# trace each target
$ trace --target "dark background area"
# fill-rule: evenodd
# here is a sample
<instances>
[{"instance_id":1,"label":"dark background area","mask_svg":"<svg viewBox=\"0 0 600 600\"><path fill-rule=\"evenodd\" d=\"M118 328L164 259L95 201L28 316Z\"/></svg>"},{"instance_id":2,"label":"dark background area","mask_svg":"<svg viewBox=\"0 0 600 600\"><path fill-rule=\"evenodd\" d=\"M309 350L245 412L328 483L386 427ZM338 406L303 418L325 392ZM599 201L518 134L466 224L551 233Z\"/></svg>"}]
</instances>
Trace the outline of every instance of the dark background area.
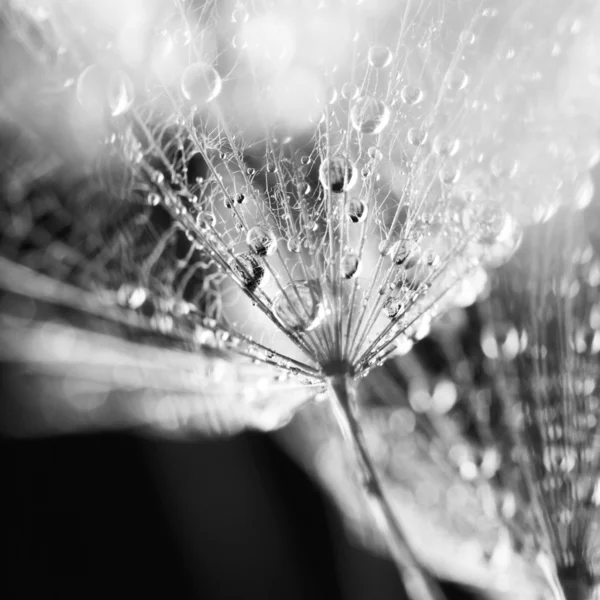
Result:
<instances>
[{"instance_id":1,"label":"dark background area","mask_svg":"<svg viewBox=\"0 0 600 600\"><path fill-rule=\"evenodd\" d=\"M3 438L0 443L2 495L0 550L4 557L0 587L0 598L140 598L144 597L199 598L374 599L405 598L392 564L367 552L349 540L334 507L267 435L245 434L227 440L186 442L153 439L126 433L78 435L29 440ZM448 588L449 597L467 597L461 590Z\"/></svg>"}]
</instances>

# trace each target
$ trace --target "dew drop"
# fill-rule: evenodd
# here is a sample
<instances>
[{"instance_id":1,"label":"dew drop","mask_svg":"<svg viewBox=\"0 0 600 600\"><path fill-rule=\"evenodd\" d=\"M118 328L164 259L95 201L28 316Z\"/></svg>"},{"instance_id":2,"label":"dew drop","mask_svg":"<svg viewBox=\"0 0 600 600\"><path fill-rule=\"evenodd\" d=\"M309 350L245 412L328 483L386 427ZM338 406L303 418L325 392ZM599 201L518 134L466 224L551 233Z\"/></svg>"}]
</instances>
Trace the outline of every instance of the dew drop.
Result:
<instances>
[{"instance_id":1,"label":"dew drop","mask_svg":"<svg viewBox=\"0 0 600 600\"><path fill-rule=\"evenodd\" d=\"M255 256L249 253L242 253L237 255L231 265L231 269L241 283L244 289L253 292L261 285L265 278L265 268L261 261Z\"/></svg>"},{"instance_id":2,"label":"dew drop","mask_svg":"<svg viewBox=\"0 0 600 600\"><path fill-rule=\"evenodd\" d=\"M402 266L406 269L409 269L415 266L419 261L421 257L421 250L418 244L413 240L401 240L393 246L390 252L390 256L393 262L397 265Z\"/></svg>"},{"instance_id":3,"label":"dew drop","mask_svg":"<svg viewBox=\"0 0 600 600\"><path fill-rule=\"evenodd\" d=\"M460 176L460 168L456 163L452 161L448 161L440 169L438 174L441 182L447 185L451 185L457 182Z\"/></svg>"},{"instance_id":4,"label":"dew drop","mask_svg":"<svg viewBox=\"0 0 600 600\"><path fill-rule=\"evenodd\" d=\"M368 149L367 153L370 159L374 160L375 161L380 161L382 158L382 153L376 146L372 146Z\"/></svg>"},{"instance_id":5,"label":"dew drop","mask_svg":"<svg viewBox=\"0 0 600 600\"><path fill-rule=\"evenodd\" d=\"M435 154L439 156L452 156L456 155L460 148L460 140L456 138L451 138L443 134L437 134L432 141L432 149Z\"/></svg>"},{"instance_id":6,"label":"dew drop","mask_svg":"<svg viewBox=\"0 0 600 600\"><path fill-rule=\"evenodd\" d=\"M380 69L384 68L390 65L392 61L392 53L388 47L383 45L374 45L369 49L368 54L368 62L373 68Z\"/></svg>"},{"instance_id":7,"label":"dew drop","mask_svg":"<svg viewBox=\"0 0 600 600\"><path fill-rule=\"evenodd\" d=\"M382 101L372 96L362 96L356 100L351 110L350 117L353 127L359 132L365 134L377 134L381 133L388 123L390 118L390 111L387 105Z\"/></svg>"},{"instance_id":8,"label":"dew drop","mask_svg":"<svg viewBox=\"0 0 600 600\"><path fill-rule=\"evenodd\" d=\"M278 295L273 302L273 312L282 325L287 329L299 333L310 331L318 325L324 316L323 306L320 300L320 287L316 281L301 281L288 284Z\"/></svg>"},{"instance_id":9,"label":"dew drop","mask_svg":"<svg viewBox=\"0 0 600 600\"><path fill-rule=\"evenodd\" d=\"M216 218L213 212L209 211L202 211L197 215L196 219L196 223L200 230L206 230L210 229L214 227L216 223Z\"/></svg>"},{"instance_id":10,"label":"dew drop","mask_svg":"<svg viewBox=\"0 0 600 600\"><path fill-rule=\"evenodd\" d=\"M359 89L355 83L347 82L342 85L341 92L343 98L347 100L353 100L358 97Z\"/></svg>"},{"instance_id":11,"label":"dew drop","mask_svg":"<svg viewBox=\"0 0 600 600\"><path fill-rule=\"evenodd\" d=\"M385 315L390 319L396 319L398 315L399 315L403 308L403 304L398 298L390 296L385 301L383 305L382 309Z\"/></svg>"},{"instance_id":12,"label":"dew drop","mask_svg":"<svg viewBox=\"0 0 600 600\"><path fill-rule=\"evenodd\" d=\"M359 273L361 264L359 257L354 253L348 253L342 257L341 266L341 272L342 276L346 279L350 279L354 277Z\"/></svg>"},{"instance_id":13,"label":"dew drop","mask_svg":"<svg viewBox=\"0 0 600 600\"><path fill-rule=\"evenodd\" d=\"M355 167L349 159L341 154L335 156L326 158L321 164L319 170L319 180L324 189L330 190L335 193L340 193L348 191L355 185L357 178L357 172Z\"/></svg>"},{"instance_id":14,"label":"dew drop","mask_svg":"<svg viewBox=\"0 0 600 600\"><path fill-rule=\"evenodd\" d=\"M401 101L406 105L411 106L415 105L419 103L423 100L424 95L422 90L418 86L410 85L405 85L402 89L400 95Z\"/></svg>"},{"instance_id":15,"label":"dew drop","mask_svg":"<svg viewBox=\"0 0 600 600\"><path fill-rule=\"evenodd\" d=\"M506 212L499 207L489 205L484 207L479 216L479 221L480 231L478 236L480 243L487 244L493 244L502 232L506 224L508 216Z\"/></svg>"},{"instance_id":16,"label":"dew drop","mask_svg":"<svg viewBox=\"0 0 600 600\"><path fill-rule=\"evenodd\" d=\"M469 78L465 71L459 68L455 68L448 73L446 79L446 85L449 90L453 92L461 91L467 86Z\"/></svg>"},{"instance_id":17,"label":"dew drop","mask_svg":"<svg viewBox=\"0 0 600 600\"><path fill-rule=\"evenodd\" d=\"M424 128L414 127L410 128L407 134L407 139L409 143L415 146L420 146L422 145L427 141L428 133Z\"/></svg>"},{"instance_id":18,"label":"dew drop","mask_svg":"<svg viewBox=\"0 0 600 600\"><path fill-rule=\"evenodd\" d=\"M246 237L246 241L251 252L259 256L265 256L274 254L277 249L277 238L274 232L270 229L265 229L259 226L255 226L249 230Z\"/></svg>"},{"instance_id":19,"label":"dew drop","mask_svg":"<svg viewBox=\"0 0 600 600\"><path fill-rule=\"evenodd\" d=\"M203 62L199 62L188 66L184 71L181 80L181 89L182 93L186 99L193 103L201 106L211 101L218 96L222 88L222 81L220 76L216 70L209 64Z\"/></svg>"},{"instance_id":20,"label":"dew drop","mask_svg":"<svg viewBox=\"0 0 600 600\"><path fill-rule=\"evenodd\" d=\"M299 253L301 249L301 242L297 236L291 236L287 242L287 248L289 252L295 253Z\"/></svg>"},{"instance_id":21,"label":"dew drop","mask_svg":"<svg viewBox=\"0 0 600 600\"><path fill-rule=\"evenodd\" d=\"M367 215L367 206L362 200L358 199L350 199L347 205L347 213L348 217L352 223L358 223L364 221Z\"/></svg>"}]
</instances>

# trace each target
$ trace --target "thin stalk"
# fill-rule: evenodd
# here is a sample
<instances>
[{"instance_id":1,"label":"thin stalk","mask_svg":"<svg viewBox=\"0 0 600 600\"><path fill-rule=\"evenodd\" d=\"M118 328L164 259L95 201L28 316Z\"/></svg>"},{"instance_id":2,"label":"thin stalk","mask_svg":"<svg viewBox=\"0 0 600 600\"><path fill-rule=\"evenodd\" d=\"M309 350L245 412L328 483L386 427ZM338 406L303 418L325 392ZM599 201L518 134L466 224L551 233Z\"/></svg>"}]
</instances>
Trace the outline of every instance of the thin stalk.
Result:
<instances>
[{"instance_id":1,"label":"thin stalk","mask_svg":"<svg viewBox=\"0 0 600 600\"><path fill-rule=\"evenodd\" d=\"M434 578L423 569L408 544L406 535L396 517L383 489L380 478L370 456L357 415L356 384L351 375L342 370L328 376L329 393L333 411L343 436L351 451L355 454L362 476L362 485L371 512L384 538L391 556L394 560L407 593L412 600L445 600L445 596Z\"/></svg>"}]
</instances>

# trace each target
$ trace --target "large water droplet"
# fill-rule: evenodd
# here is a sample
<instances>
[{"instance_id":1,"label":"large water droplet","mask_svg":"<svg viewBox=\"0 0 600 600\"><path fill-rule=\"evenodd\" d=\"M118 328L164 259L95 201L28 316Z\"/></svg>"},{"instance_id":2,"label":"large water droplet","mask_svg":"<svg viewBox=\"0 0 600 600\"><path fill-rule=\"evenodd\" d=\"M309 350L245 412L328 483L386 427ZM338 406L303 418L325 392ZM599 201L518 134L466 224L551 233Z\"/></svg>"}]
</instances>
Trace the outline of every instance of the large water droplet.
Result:
<instances>
[{"instance_id":1,"label":"large water droplet","mask_svg":"<svg viewBox=\"0 0 600 600\"><path fill-rule=\"evenodd\" d=\"M255 256L249 253L241 253L236 256L234 261L231 266L233 272L241 282L242 286L250 292L254 292L261 284L265 278L265 268L261 261Z\"/></svg>"},{"instance_id":2,"label":"large water droplet","mask_svg":"<svg viewBox=\"0 0 600 600\"><path fill-rule=\"evenodd\" d=\"M222 88L222 81L220 76L216 70L209 64L202 62L198 62L187 67L183 73L181 80L181 90L185 98L191 102L201 106L211 101L218 96Z\"/></svg>"},{"instance_id":3,"label":"large water droplet","mask_svg":"<svg viewBox=\"0 0 600 600\"><path fill-rule=\"evenodd\" d=\"M381 133L388 123L390 118L390 111L387 105L382 101L372 96L362 96L356 100L351 110L350 116L353 127L359 132L365 134L377 134Z\"/></svg>"},{"instance_id":4,"label":"large water droplet","mask_svg":"<svg viewBox=\"0 0 600 600\"><path fill-rule=\"evenodd\" d=\"M298 333L306 332L316 327L320 322L324 314L323 306L320 299L320 288L317 281L300 281L288 284L273 302L273 311L276 317L285 328Z\"/></svg>"},{"instance_id":5,"label":"large water droplet","mask_svg":"<svg viewBox=\"0 0 600 600\"><path fill-rule=\"evenodd\" d=\"M321 164L319 170L319 179L324 189L331 189L332 192L339 193L347 191L355 185L357 178L357 172L355 167L349 159L341 154L335 156L326 158Z\"/></svg>"},{"instance_id":6,"label":"large water droplet","mask_svg":"<svg viewBox=\"0 0 600 600\"><path fill-rule=\"evenodd\" d=\"M246 237L246 241L249 247L250 251L259 256L265 256L275 254L277 247L277 238L275 234L272 230L263 228L259 226L255 226L249 230Z\"/></svg>"}]
</instances>

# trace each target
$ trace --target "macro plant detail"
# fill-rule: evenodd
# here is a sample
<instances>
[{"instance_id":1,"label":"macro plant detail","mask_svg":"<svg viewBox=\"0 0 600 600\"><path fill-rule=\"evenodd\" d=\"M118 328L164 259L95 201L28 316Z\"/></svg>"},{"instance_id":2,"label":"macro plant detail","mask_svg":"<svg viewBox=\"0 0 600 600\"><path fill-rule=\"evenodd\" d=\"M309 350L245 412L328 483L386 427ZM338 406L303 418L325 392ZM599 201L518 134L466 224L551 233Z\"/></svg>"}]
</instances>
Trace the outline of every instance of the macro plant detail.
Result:
<instances>
[{"instance_id":1,"label":"macro plant detail","mask_svg":"<svg viewBox=\"0 0 600 600\"><path fill-rule=\"evenodd\" d=\"M433 326L432 335L418 344L413 352L386 366L364 382L361 395L368 399L363 425L368 447L391 498L396 518L405 524L408 537L419 559L435 572L506 597L595 598L598 578L598 324L596 316L598 301L598 199L579 214L563 209L546 223L533 227L516 256L493 275L489 296L470 308L451 312ZM353 526L370 545L381 546L368 517L357 502L346 456L321 411L310 409L297 426L295 450L334 495ZM436 549L431 549L428 539L436 539Z\"/></svg>"},{"instance_id":2,"label":"macro plant detail","mask_svg":"<svg viewBox=\"0 0 600 600\"><path fill-rule=\"evenodd\" d=\"M414 598L440 598L434 582L423 570L385 493L362 432L357 410L357 382L388 358L403 355L428 334L434 320L452 308L470 306L489 286L489 276L512 257L527 234L563 210L585 210L595 192L590 172L600 159L596 109L598 65L594 52L600 16L592 1L538 3L531 1L460 0L331 2L120 2L31 2L12 0L3 11L3 23L15 32L6 47L16 52L16 68L5 75L1 118L19 140L3 182L1 283L9 298L29 298L49 306L23 318L15 301L6 310L18 315L2 327L8 353L59 373L95 355L93 340L105 345L108 362L133 354L138 367L164 361L164 371L152 382L130 382L126 370L106 369L106 378L122 381L143 402L150 391L183 393L193 406L196 394L209 401L208 387L228 384L227 402L211 398L205 415L237 414L236 424L217 422L216 430L235 430L248 426L270 429L283 425L310 397L327 395L364 474L364 486L408 590ZM108 418L153 421L141 408L122 416L117 398L102 407ZM192 406L167 418L175 430L202 421ZM555 528L542 523L534 537L556 549ZM566 560L546 547L550 582ZM82 327L37 326L57 316ZM60 135L51 142L47 129L48 114L56 118ZM179 355L191 378L175 382ZM236 360L238 379L227 381L227 360ZM71 197L46 179L58 172ZM70 339L71 352L53 355L53 346ZM537 510L548 501L541 491L530 490ZM278 392L288 395L284 407L269 399ZM533 365L527 363L515 379L520 385ZM556 364L571 371L570 358L560 355ZM511 397L528 398L518 385ZM527 328L539 313L527 312ZM32 96L31 73L39 77ZM557 461L568 461L564 448Z\"/></svg>"}]
</instances>

